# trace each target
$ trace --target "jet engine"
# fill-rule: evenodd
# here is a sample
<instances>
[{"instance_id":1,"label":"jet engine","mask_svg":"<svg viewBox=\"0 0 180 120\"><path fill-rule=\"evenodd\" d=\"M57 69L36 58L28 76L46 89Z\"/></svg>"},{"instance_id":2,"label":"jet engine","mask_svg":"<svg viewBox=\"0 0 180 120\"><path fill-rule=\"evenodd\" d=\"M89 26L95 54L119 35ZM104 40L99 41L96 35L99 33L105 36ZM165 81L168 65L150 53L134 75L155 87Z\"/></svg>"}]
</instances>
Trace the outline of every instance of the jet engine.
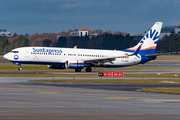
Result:
<instances>
[{"instance_id":1,"label":"jet engine","mask_svg":"<svg viewBox=\"0 0 180 120\"><path fill-rule=\"evenodd\" d=\"M66 69L65 64L63 65L48 65L48 68L53 69Z\"/></svg>"},{"instance_id":2,"label":"jet engine","mask_svg":"<svg viewBox=\"0 0 180 120\"><path fill-rule=\"evenodd\" d=\"M85 65L84 62L85 61L72 60L68 60L68 62L67 60L65 64L66 68L68 68L81 69L83 69Z\"/></svg>"}]
</instances>

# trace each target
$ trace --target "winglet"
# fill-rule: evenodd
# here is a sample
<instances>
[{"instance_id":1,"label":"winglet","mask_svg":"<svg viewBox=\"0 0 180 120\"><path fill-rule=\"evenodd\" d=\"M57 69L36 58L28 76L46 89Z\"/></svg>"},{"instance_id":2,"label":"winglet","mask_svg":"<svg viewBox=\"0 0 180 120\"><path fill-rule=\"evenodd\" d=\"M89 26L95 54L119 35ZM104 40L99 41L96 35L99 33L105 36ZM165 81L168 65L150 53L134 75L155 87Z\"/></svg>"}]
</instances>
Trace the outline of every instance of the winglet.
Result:
<instances>
[{"instance_id":1,"label":"winglet","mask_svg":"<svg viewBox=\"0 0 180 120\"><path fill-rule=\"evenodd\" d=\"M75 44L74 49L76 49L78 45L76 45Z\"/></svg>"},{"instance_id":2,"label":"winglet","mask_svg":"<svg viewBox=\"0 0 180 120\"><path fill-rule=\"evenodd\" d=\"M128 56L137 55L138 54L143 44L144 43L141 43L134 53Z\"/></svg>"},{"instance_id":3,"label":"winglet","mask_svg":"<svg viewBox=\"0 0 180 120\"><path fill-rule=\"evenodd\" d=\"M138 54L143 44L144 43L140 44L140 45L133 54L136 55Z\"/></svg>"}]
</instances>

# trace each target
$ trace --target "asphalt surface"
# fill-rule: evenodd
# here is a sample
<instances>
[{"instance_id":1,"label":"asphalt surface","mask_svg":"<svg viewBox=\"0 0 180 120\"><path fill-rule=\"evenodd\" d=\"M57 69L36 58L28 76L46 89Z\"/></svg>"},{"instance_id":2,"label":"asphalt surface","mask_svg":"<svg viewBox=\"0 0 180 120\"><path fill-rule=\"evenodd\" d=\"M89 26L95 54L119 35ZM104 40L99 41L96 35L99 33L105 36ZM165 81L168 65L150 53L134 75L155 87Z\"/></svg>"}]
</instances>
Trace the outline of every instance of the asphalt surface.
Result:
<instances>
[{"instance_id":1,"label":"asphalt surface","mask_svg":"<svg viewBox=\"0 0 180 120\"><path fill-rule=\"evenodd\" d=\"M99 120L134 119L144 119L148 120L153 119L159 119L163 120L176 119L178 120L180 117L180 96L178 95L165 94L140 92L140 88L155 87L180 87L180 85L174 84L149 85L125 84L114 84L74 83L57 83L35 82L31 82L27 80L37 80L43 78L31 78L25 77L23 78L0 78L0 119L21 120L21 119L32 120L50 120L58 119L73 120L71 119L80 120L90 120L95 119Z\"/></svg>"},{"instance_id":2,"label":"asphalt surface","mask_svg":"<svg viewBox=\"0 0 180 120\"><path fill-rule=\"evenodd\" d=\"M125 91L140 92L142 88L150 88L167 87L176 87L180 88L180 85L176 84L157 84L159 85L151 84L112 84L106 83L102 84L98 83L87 83L89 84L85 83L44 83L38 82L40 83L31 82L33 83L28 83L30 86L30 84L33 85L38 85L51 86L62 87L79 88L96 89L110 90L119 91Z\"/></svg>"},{"instance_id":3,"label":"asphalt surface","mask_svg":"<svg viewBox=\"0 0 180 120\"><path fill-rule=\"evenodd\" d=\"M22 72L22 71L17 71L17 72L0 72L0 74L97 74L102 71L92 71L92 72L89 72L88 73L84 71L81 72ZM124 74L165 74L165 73L180 73L180 71L121 71L121 72L123 72ZM109 72L112 72L112 71L109 71ZM113 71L113 72L116 72L116 71ZM120 71L117 71L117 72L120 72ZM107 70L106 72L108 72ZM104 72L104 71L103 71Z\"/></svg>"}]
</instances>

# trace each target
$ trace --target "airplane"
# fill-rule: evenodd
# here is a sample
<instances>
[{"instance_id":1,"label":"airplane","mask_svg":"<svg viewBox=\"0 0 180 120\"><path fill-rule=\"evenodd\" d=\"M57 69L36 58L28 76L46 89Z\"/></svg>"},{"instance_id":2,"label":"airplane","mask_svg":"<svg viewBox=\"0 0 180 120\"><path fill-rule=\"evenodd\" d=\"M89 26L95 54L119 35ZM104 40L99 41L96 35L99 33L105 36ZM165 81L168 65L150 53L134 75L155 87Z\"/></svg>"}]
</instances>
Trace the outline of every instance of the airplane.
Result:
<instances>
[{"instance_id":1,"label":"airplane","mask_svg":"<svg viewBox=\"0 0 180 120\"><path fill-rule=\"evenodd\" d=\"M119 51L120 50L109 50L87 49L80 49L75 46L74 48L70 48L48 47L22 47L14 49L10 52L6 53L3 57L8 60L12 62L14 64L19 66L18 70L22 70L21 65L22 64L38 64L47 65L51 69L63 69L70 68L75 69L75 72L81 72L81 70L85 67L86 67L85 71L87 72L91 72L92 70L91 66L92 67L123 67L146 63L146 62L154 60L158 55L159 54L155 54L155 51L163 23L161 22L156 22L152 27L145 35L136 46Z\"/></svg>"}]
</instances>

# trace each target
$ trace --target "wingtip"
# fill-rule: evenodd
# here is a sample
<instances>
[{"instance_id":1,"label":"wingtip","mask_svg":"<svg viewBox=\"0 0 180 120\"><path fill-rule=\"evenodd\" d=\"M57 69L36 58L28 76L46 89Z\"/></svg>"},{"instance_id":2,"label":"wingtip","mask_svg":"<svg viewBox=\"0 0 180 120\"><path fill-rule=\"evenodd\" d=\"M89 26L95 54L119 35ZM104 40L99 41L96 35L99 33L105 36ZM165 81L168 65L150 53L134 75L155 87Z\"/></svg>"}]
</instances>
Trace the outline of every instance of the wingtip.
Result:
<instances>
[{"instance_id":1,"label":"wingtip","mask_svg":"<svg viewBox=\"0 0 180 120\"><path fill-rule=\"evenodd\" d=\"M74 49L76 49L78 45L76 45L75 44Z\"/></svg>"}]
</instances>

